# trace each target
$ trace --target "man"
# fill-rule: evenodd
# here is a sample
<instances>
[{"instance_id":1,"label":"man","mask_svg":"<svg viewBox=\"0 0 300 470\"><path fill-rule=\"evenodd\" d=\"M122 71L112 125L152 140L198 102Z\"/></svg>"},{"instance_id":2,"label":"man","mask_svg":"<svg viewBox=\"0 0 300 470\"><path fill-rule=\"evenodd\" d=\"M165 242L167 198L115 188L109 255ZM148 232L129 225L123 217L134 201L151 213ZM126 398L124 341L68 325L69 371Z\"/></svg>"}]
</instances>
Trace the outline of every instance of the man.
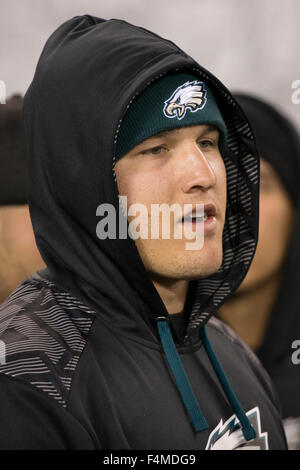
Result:
<instances>
[{"instance_id":1,"label":"man","mask_svg":"<svg viewBox=\"0 0 300 470\"><path fill-rule=\"evenodd\" d=\"M253 128L261 157L259 237L256 253L247 275L236 292L221 308L219 314L222 320L229 324L256 353L270 375L281 402L281 406L290 448L300 448L300 404L299 400L300 388L299 348L300 344L299 290L300 250L299 236L300 210L299 186L300 174L300 141L298 132L289 120L272 105L257 97L245 94L238 94L236 98L245 111Z\"/></svg>"},{"instance_id":2,"label":"man","mask_svg":"<svg viewBox=\"0 0 300 470\"><path fill-rule=\"evenodd\" d=\"M6 351L0 382L1 415L0 440L1 448L78 449L286 449L286 444L276 398L266 374L250 351L219 322L210 318L227 296L235 290L247 271L255 250L257 231L258 160L248 122L225 87L174 44L144 29L118 19L108 20L83 15L66 22L50 37L44 49L25 101L25 120L30 158L29 201L37 242L48 268L28 279L3 306L1 313L2 340ZM157 203L169 206L176 202L182 210L181 217L174 216L168 237L163 227L147 238L147 228L158 229L151 212ZM136 207L143 213L136 227ZM196 247L190 239L191 231L196 238ZM182 237L177 237L182 227L186 228Z\"/></svg>"},{"instance_id":3,"label":"man","mask_svg":"<svg viewBox=\"0 0 300 470\"><path fill-rule=\"evenodd\" d=\"M4 104L0 105L0 304L4 301L13 290L27 277L36 270L44 267L43 261L36 246L27 204L26 183L26 170L27 166L25 144L23 132L22 113L23 99L18 95L14 95Z\"/></svg>"}]
</instances>

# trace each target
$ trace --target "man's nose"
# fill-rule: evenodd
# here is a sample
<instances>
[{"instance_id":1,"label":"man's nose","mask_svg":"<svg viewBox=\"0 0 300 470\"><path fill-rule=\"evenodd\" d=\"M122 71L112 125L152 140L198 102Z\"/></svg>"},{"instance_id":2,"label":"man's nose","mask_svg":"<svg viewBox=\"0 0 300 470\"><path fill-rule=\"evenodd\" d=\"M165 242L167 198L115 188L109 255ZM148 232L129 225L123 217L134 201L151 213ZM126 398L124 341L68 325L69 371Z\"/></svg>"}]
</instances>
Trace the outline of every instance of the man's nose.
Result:
<instances>
[{"instance_id":1,"label":"man's nose","mask_svg":"<svg viewBox=\"0 0 300 470\"><path fill-rule=\"evenodd\" d=\"M204 151L199 148L198 145L187 145L181 152L181 161L180 165L182 170L181 175L182 175L181 182L181 188L183 192L187 193L200 188L203 190L207 190L213 187L216 183L216 174Z\"/></svg>"}]
</instances>

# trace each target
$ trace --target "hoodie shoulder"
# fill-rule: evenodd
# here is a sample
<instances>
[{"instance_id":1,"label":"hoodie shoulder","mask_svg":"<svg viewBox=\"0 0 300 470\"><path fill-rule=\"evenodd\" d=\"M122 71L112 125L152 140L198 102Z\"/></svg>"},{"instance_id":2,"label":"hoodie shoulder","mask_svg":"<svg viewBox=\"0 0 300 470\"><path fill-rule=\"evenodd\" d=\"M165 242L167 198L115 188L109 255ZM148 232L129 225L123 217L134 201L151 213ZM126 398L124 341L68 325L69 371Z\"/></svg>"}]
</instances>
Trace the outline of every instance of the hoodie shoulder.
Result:
<instances>
[{"instance_id":1,"label":"hoodie shoulder","mask_svg":"<svg viewBox=\"0 0 300 470\"><path fill-rule=\"evenodd\" d=\"M250 348L235 332L235 331L222 321L216 317L212 317L209 321L208 326L218 331L224 335L228 340L236 345L243 350L246 356L248 356L249 360L258 367L263 367L260 361L254 352Z\"/></svg>"},{"instance_id":2,"label":"hoodie shoulder","mask_svg":"<svg viewBox=\"0 0 300 470\"><path fill-rule=\"evenodd\" d=\"M94 317L93 312L79 301L66 292L61 290L54 284L37 275L33 275L19 286L0 307L0 344L1 348L0 361L0 373L24 381L41 390L56 401L62 406L66 407L73 376L87 341L88 334L91 328Z\"/></svg>"},{"instance_id":3,"label":"hoodie shoulder","mask_svg":"<svg viewBox=\"0 0 300 470\"><path fill-rule=\"evenodd\" d=\"M216 317L212 317L207 324L208 329L213 331L220 335L231 344L235 353L238 354L245 359L250 369L255 375L260 383L263 387L277 409L281 412L281 408L278 397L274 389L274 386L270 377L259 359L249 346L225 323Z\"/></svg>"}]
</instances>

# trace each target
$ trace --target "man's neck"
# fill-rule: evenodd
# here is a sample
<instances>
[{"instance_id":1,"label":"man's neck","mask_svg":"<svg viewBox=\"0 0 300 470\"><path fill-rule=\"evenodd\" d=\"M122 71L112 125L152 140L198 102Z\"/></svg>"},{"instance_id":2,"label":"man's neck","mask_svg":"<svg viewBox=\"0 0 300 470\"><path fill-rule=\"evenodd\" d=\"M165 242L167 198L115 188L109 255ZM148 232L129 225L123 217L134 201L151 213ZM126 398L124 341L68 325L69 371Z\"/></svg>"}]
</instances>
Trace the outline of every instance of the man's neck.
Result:
<instances>
[{"instance_id":1,"label":"man's neck","mask_svg":"<svg viewBox=\"0 0 300 470\"><path fill-rule=\"evenodd\" d=\"M239 336L256 352L263 342L266 331L269 321L273 305L277 295L281 280L280 273L259 284L254 287L239 291L227 302L223 305L219 311L220 318L236 331Z\"/></svg>"},{"instance_id":2,"label":"man's neck","mask_svg":"<svg viewBox=\"0 0 300 470\"><path fill-rule=\"evenodd\" d=\"M156 277L152 277L152 281L162 300L165 305L168 312L170 314L181 312L184 308L185 303L188 289L189 281L185 280L177 280L160 278Z\"/></svg>"}]
</instances>

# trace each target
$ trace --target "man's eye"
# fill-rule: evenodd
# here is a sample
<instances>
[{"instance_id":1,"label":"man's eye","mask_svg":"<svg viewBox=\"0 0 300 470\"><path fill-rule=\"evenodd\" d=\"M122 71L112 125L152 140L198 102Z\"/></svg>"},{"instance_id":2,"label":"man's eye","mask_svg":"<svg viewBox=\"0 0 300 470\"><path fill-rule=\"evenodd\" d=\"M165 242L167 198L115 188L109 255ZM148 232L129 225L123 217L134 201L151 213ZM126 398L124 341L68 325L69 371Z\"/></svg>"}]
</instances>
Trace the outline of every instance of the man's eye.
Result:
<instances>
[{"instance_id":1,"label":"man's eye","mask_svg":"<svg viewBox=\"0 0 300 470\"><path fill-rule=\"evenodd\" d=\"M161 146L157 146L157 147L152 148L144 151L141 153L146 154L159 155L161 153L160 150L165 148Z\"/></svg>"},{"instance_id":2,"label":"man's eye","mask_svg":"<svg viewBox=\"0 0 300 470\"><path fill-rule=\"evenodd\" d=\"M203 141L199 141L198 143L201 148L207 148L211 146L214 146L214 142L213 142L209 140L201 140Z\"/></svg>"}]
</instances>

